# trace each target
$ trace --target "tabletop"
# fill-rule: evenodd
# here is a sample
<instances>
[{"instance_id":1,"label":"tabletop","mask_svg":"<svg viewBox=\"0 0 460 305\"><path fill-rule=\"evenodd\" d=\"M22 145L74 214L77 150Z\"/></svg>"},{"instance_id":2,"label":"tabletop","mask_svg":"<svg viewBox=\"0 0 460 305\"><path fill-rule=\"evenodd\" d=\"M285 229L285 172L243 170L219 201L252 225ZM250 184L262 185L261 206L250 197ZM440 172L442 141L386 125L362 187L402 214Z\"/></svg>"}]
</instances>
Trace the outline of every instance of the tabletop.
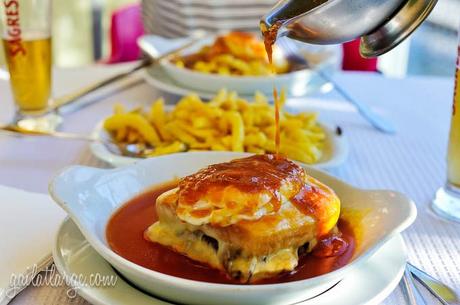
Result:
<instances>
[{"instance_id":1,"label":"tabletop","mask_svg":"<svg viewBox=\"0 0 460 305\"><path fill-rule=\"evenodd\" d=\"M458 291L460 286L460 225L447 222L435 216L429 208L435 192L445 181L445 161L453 88L453 79L432 77L411 77L403 79L390 79L377 74L357 72L335 74L335 80L357 99L368 104L377 112L387 117L395 123L398 132L394 135L383 134L370 127L348 103L344 101L334 92L308 98L288 100L287 107L292 111L311 109L319 111L321 120L339 125L350 142L350 154L348 160L338 168L330 170L330 173L356 186L373 189L390 189L402 192L414 200L418 208L418 220L403 234L411 262L437 277ZM49 179L60 169L71 164L84 164L94 166L107 166L92 157L86 142L43 138L15 138L0 135L0 184L17 187L27 190L46 193ZM148 103L163 94L143 82L140 74L115 86L84 99L87 106L77 111L64 114L63 131L89 133L99 121L109 114L114 103L119 102L131 107ZM92 81L126 68L126 64L114 67L96 66L74 69L59 69L54 72L54 94L58 96L72 91ZM13 305L32 304L88 304L81 298L68 299L65 287L31 287L25 290L12 301ZM0 121L6 122L12 113L12 99L7 80L0 77L0 98L2 105ZM399 286L382 304L406 304ZM168 95L168 101L174 101L174 97Z\"/></svg>"}]
</instances>

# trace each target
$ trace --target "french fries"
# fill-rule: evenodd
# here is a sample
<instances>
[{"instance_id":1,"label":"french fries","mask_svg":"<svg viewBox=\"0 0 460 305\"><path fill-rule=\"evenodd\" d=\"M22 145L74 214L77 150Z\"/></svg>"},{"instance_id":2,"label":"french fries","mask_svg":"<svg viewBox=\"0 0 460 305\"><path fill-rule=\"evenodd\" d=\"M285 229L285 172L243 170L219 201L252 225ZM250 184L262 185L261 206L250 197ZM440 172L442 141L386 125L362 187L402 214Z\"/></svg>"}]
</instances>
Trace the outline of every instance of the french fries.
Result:
<instances>
[{"instance_id":1,"label":"french fries","mask_svg":"<svg viewBox=\"0 0 460 305\"><path fill-rule=\"evenodd\" d=\"M154 146L160 144L160 139L157 132L154 128L149 122L146 117L141 114L137 113L117 113L105 120L104 124L104 128L109 131L115 131L119 129L125 128L130 129L131 132L127 132L128 138L131 139L137 137L132 135L135 130L149 145Z\"/></svg>"},{"instance_id":2,"label":"french fries","mask_svg":"<svg viewBox=\"0 0 460 305\"><path fill-rule=\"evenodd\" d=\"M275 147L274 139L275 133L274 107L269 104L266 97L260 93L256 93L253 103L241 98L234 92L229 92L223 88L210 102L203 102L197 95L193 94L183 97L171 111L166 111L163 99L155 100L147 111L140 109L133 111L126 111L122 106L115 106L114 114L105 120L104 127L112 136L115 141L122 143L141 143L150 148L148 156L155 156L177 152L210 150L261 153L275 153ZM280 110L280 153L292 159L311 164L317 162L322 157L326 135L323 129L317 124L317 115L313 113L306 113L292 114ZM281 105L285 100L285 95L281 94Z\"/></svg>"},{"instance_id":3,"label":"french fries","mask_svg":"<svg viewBox=\"0 0 460 305\"><path fill-rule=\"evenodd\" d=\"M275 61L273 65L269 63L266 53L263 41L257 38L254 34L242 32L232 32L217 37L212 45L205 46L196 53L184 56L178 56L171 61L178 67L186 68L204 73L209 73L223 75L258 76L272 75L274 70L278 74L289 72L289 65L286 60L283 61L275 56Z\"/></svg>"}]
</instances>

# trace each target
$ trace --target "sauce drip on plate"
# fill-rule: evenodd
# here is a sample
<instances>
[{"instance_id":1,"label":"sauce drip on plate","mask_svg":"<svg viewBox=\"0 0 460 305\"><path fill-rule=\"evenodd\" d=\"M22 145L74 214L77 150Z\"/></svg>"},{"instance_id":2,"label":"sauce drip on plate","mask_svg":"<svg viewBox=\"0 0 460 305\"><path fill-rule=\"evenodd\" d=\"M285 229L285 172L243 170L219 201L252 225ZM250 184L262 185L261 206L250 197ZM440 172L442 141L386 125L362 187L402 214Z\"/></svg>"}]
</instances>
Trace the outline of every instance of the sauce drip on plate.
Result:
<instances>
[{"instance_id":1,"label":"sauce drip on plate","mask_svg":"<svg viewBox=\"0 0 460 305\"><path fill-rule=\"evenodd\" d=\"M262 32L264 37L264 42L265 48L270 65L271 64L273 73L276 73L276 69L273 65L273 46L276 40L277 35L280 25L281 27L281 22L277 22L268 29ZM277 90L275 84L273 87L273 96L275 107L275 152L277 157L279 157L280 137L280 130L279 115L280 107L279 103L280 103Z\"/></svg>"},{"instance_id":2,"label":"sauce drip on plate","mask_svg":"<svg viewBox=\"0 0 460 305\"><path fill-rule=\"evenodd\" d=\"M206 282L233 284L242 284L230 278L224 273L218 270L196 262L159 244L147 241L143 236L145 230L154 222L158 220L155 209L155 202L157 197L164 192L177 186L177 181L158 186L130 200L114 214L107 225L106 234L107 240L111 249L121 256L132 262L149 269L166 274L182 278ZM267 284L287 282L301 280L321 275L337 269L347 264L352 257L355 246L353 231L349 223L339 220L338 227L342 234L341 238L347 242L348 246L343 253L331 257L306 254L300 253L299 264L292 272L283 273L272 278L262 280L255 284ZM324 242L326 248L329 242Z\"/></svg>"},{"instance_id":3,"label":"sauce drip on plate","mask_svg":"<svg viewBox=\"0 0 460 305\"><path fill-rule=\"evenodd\" d=\"M277 158L279 158L280 136L280 132L279 113L280 103L276 87L273 88L273 93L275 108L275 154Z\"/></svg>"},{"instance_id":4,"label":"sauce drip on plate","mask_svg":"<svg viewBox=\"0 0 460 305\"><path fill-rule=\"evenodd\" d=\"M291 202L302 212L307 215L315 215L322 208L317 206L321 202L314 199L321 194L321 189L307 185L303 185L299 190L298 194L291 199ZM276 72L273 65L273 47L276 41L279 29L282 25L282 21L277 21L267 29L264 24L261 24L261 31L264 39L264 43L269 62L272 66L272 72ZM275 84L273 87L273 95L275 107L275 150L277 158L279 158L280 138L280 124L279 120L280 102ZM336 253L345 251L348 243L339 236L335 235L333 236L329 236L328 242L328 250L323 250L321 255L330 250L334 246L336 247L335 252ZM319 234L322 234L322 224L318 223Z\"/></svg>"}]
</instances>

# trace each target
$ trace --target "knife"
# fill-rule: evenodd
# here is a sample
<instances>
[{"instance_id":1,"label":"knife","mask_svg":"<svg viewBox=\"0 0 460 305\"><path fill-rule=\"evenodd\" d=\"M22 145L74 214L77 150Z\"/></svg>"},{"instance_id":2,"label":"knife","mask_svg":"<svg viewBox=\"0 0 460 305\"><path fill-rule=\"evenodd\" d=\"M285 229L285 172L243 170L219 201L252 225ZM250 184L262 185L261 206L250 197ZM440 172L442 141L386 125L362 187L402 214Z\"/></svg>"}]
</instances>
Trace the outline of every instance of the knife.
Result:
<instances>
[{"instance_id":1,"label":"knife","mask_svg":"<svg viewBox=\"0 0 460 305\"><path fill-rule=\"evenodd\" d=\"M444 305L460 305L460 299L454 290L430 275L420 269L409 263L407 263L407 268L416 280L421 284L435 297Z\"/></svg>"},{"instance_id":2,"label":"knife","mask_svg":"<svg viewBox=\"0 0 460 305\"><path fill-rule=\"evenodd\" d=\"M68 105L85 96L97 90L115 82L128 76L132 74L137 71L155 64L161 60L165 58L169 57L190 47L199 41L205 34L202 32L198 32L193 35L191 40L186 43L155 58L152 54L147 54L147 58L144 59L139 63L130 69L94 83L80 89L70 94L55 99L53 104L48 111L54 111L58 110L62 107Z\"/></svg>"}]
</instances>

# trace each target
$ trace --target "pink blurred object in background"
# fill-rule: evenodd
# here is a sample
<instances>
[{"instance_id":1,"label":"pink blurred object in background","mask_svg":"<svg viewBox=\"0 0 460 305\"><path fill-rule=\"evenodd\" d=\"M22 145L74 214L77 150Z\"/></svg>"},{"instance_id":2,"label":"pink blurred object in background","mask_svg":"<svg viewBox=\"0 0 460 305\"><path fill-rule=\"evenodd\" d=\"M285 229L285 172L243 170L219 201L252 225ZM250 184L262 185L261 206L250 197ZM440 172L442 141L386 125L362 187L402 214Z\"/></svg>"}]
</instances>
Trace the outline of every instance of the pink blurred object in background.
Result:
<instances>
[{"instance_id":1,"label":"pink blurred object in background","mask_svg":"<svg viewBox=\"0 0 460 305\"><path fill-rule=\"evenodd\" d=\"M144 34L144 28L142 23L141 8L140 4L135 4L120 8L113 13L111 19L111 28L110 32L111 48L111 54L109 58L105 63L116 63L136 60L140 58L141 52L137 44L137 39Z\"/></svg>"},{"instance_id":2,"label":"pink blurred object in background","mask_svg":"<svg viewBox=\"0 0 460 305\"><path fill-rule=\"evenodd\" d=\"M377 58L367 59L362 57L359 53L359 47L360 41L361 40L357 39L343 44L343 56L342 69L345 70L364 71L368 71L377 72Z\"/></svg>"}]
</instances>

